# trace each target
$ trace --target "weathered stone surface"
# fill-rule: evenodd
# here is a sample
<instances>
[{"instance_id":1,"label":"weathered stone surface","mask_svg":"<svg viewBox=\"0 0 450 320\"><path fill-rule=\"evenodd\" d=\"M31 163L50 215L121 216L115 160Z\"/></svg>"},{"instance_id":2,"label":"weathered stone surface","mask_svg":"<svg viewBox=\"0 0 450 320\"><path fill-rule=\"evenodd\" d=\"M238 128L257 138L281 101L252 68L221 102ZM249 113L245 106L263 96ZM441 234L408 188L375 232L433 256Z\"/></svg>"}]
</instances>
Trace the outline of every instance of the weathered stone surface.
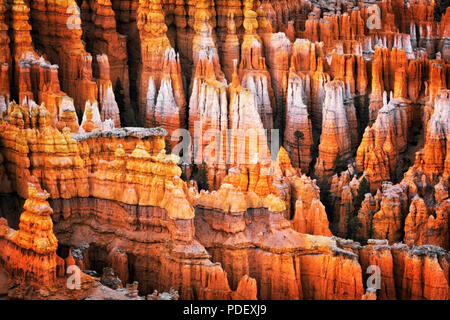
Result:
<instances>
[{"instance_id":1,"label":"weathered stone surface","mask_svg":"<svg viewBox=\"0 0 450 320\"><path fill-rule=\"evenodd\" d=\"M1 248L0 263L8 272L15 279L25 283L38 285L43 287L52 285L56 281L58 264L56 252L58 242L53 232L53 223L50 216L53 212L47 201L49 195L46 191L42 191L36 178L29 182L28 197L24 205L25 211L21 214L19 228L17 231L9 228L5 219L0 219L0 236Z\"/></svg>"},{"instance_id":2,"label":"weathered stone surface","mask_svg":"<svg viewBox=\"0 0 450 320\"><path fill-rule=\"evenodd\" d=\"M93 56L87 52L82 40L82 30L79 9L75 1L57 2L51 4L45 0L32 1L31 8L31 14L33 14L33 37L34 43L38 49L45 53L48 59L59 66L59 77L61 81L61 87L69 96L73 98L76 109L80 116L83 111L86 101L93 101L97 100L98 90L93 74L92 66L93 62Z\"/></svg>"},{"instance_id":3,"label":"weathered stone surface","mask_svg":"<svg viewBox=\"0 0 450 320\"><path fill-rule=\"evenodd\" d=\"M343 82L339 80L333 80L325 85L326 93L324 104L322 127L322 133L319 148L319 155L317 160L315 169L316 175L320 177L327 176L331 176L334 172L337 166L341 166L349 160L352 154L352 141L351 137L352 133L350 124L353 119L350 115L354 113L354 106L344 106L344 99L345 91ZM351 111L347 112L348 107Z\"/></svg>"},{"instance_id":4,"label":"weathered stone surface","mask_svg":"<svg viewBox=\"0 0 450 320\"><path fill-rule=\"evenodd\" d=\"M161 125L171 132L174 128L178 128L186 123L186 104L181 72L180 61L178 56L172 47L166 34L167 30L161 4L159 0L143 1L138 7L137 18L137 26L139 30L141 55L142 62L139 68L139 98L138 102L139 108L139 119L138 123L143 126L153 127ZM154 110L158 104L159 98L159 108L158 113Z\"/></svg>"},{"instance_id":5,"label":"weathered stone surface","mask_svg":"<svg viewBox=\"0 0 450 320\"><path fill-rule=\"evenodd\" d=\"M380 241L368 240L368 245L361 248L359 257L361 264L362 270L368 270L369 266L375 266L379 267L380 285L379 292L377 289L377 299L384 300L394 300L397 298L397 294L395 285L394 270L395 266L390 247L387 244L387 242ZM367 282L368 278L373 272L377 273L376 269L369 273L363 272L365 282Z\"/></svg>"},{"instance_id":6,"label":"weathered stone surface","mask_svg":"<svg viewBox=\"0 0 450 320\"><path fill-rule=\"evenodd\" d=\"M448 267L448 253L441 248L429 245L409 249L406 245L395 245L391 248L394 264L394 273L398 298L404 300L410 299L414 300L431 299L448 300L449 296Z\"/></svg>"},{"instance_id":7,"label":"weathered stone surface","mask_svg":"<svg viewBox=\"0 0 450 320\"><path fill-rule=\"evenodd\" d=\"M404 220L407 202L407 198L404 191L400 185L393 185L390 183L384 183L382 190L382 197L380 205L380 210L374 214L372 222L373 228L373 237L376 239L388 239L391 244L402 240Z\"/></svg>"},{"instance_id":8,"label":"weathered stone surface","mask_svg":"<svg viewBox=\"0 0 450 320\"><path fill-rule=\"evenodd\" d=\"M290 229L290 225L279 210L285 208L264 203L262 208L257 205L252 208L247 204L251 197L239 191L234 191L235 197L239 195L243 205L228 211L215 207L215 203L221 203L217 199L223 199L223 192L234 189L225 183L218 192L210 194L211 200L204 204L201 193L195 216L196 236L212 254L214 260L220 261L229 276L230 283L232 288L237 286L241 275L248 274L255 279L258 284L258 298L265 299L269 297L273 299L360 299L363 293L361 286L348 283L343 280L348 276L361 278L360 266L354 259L357 255L341 249L333 249L337 246L330 238L300 234ZM303 250L317 254L300 254ZM266 224L269 226L269 230L262 226ZM247 215L249 219L249 223L245 223ZM277 272L267 272L270 270L280 270ZM321 276L326 273L326 277Z\"/></svg>"},{"instance_id":9,"label":"weathered stone surface","mask_svg":"<svg viewBox=\"0 0 450 320\"><path fill-rule=\"evenodd\" d=\"M8 280L17 283L7 294L14 299L143 299L142 294L151 300L178 299L448 299L449 200L448 195L450 170L448 122L450 70L449 11L438 18L438 1L384 1L377 3L381 13L380 28L371 28L374 7L352 1L162 0L0 1L0 214L10 219L10 225L19 224L19 204L27 198L18 232L0 220L0 277L8 271ZM188 129L197 146L183 149L181 165L171 142L176 129ZM80 291L68 291L63 276L72 264L84 269ZM51 228L50 206L29 193L28 182L48 191L55 225ZM368 266L381 267L381 290L375 290L366 283ZM113 290L86 273L102 275L105 283L116 288L120 280L125 288ZM360 194L363 176L370 183L370 193ZM352 237L368 245L333 237L330 230L341 238ZM10 263L4 256L19 258L20 263ZM37 254L45 246L52 250ZM57 257L55 235L59 244Z\"/></svg>"},{"instance_id":10,"label":"weathered stone surface","mask_svg":"<svg viewBox=\"0 0 450 320\"><path fill-rule=\"evenodd\" d=\"M307 98L308 84L308 79L302 78L293 72L289 72L289 76L287 93L286 114L286 123L284 137L285 141L284 144L289 152L292 162L295 167L300 167L304 173L309 172L309 167L312 160L311 149L313 144L312 127L310 117L308 113L308 109L305 103Z\"/></svg>"},{"instance_id":11,"label":"weathered stone surface","mask_svg":"<svg viewBox=\"0 0 450 320\"><path fill-rule=\"evenodd\" d=\"M448 201L444 201L435 207L435 215L428 213L429 210L421 197L416 196L411 203L409 213L405 220L405 243L412 245L413 244L419 246L425 244L429 244L441 247L447 250L449 246L448 233L448 223L449 215L448 217L450 202Z\"/></svg>"},{"instance_id":12,"label":"weathered stone surface","mask_svg":"<svg viewBox=\"0 0 450 320\"><path fill-rule=\"evenodd\" d=\"M303 184L300 188L302 188L300 192L301 196L299 196L295 204L295 212L292 223L293 229L301 233L317 235L331 236L328 224L328 219L325 210L325 208L321 202L317 192L318 191L311 181L304 176L302 176Z\"/></svg>"},{"instance_id":13,"label":"weathered stone surface","mask_svg":"<svg viewBox=\"0 0 450 320\"><path fill-rule=\"evenodd\" d=\"M450 90L442 90L436 97L434 108L434 112L427 124L425 136L425 145L423 151L420 151L416 160L418 166L422 168L425 174L432 179L437 176L442 174L447 175L450 173L450 154L449 150L450 146L449 138L450 126L450 115L449 111L450 99Z\"/></svg>"},{"instance_id":14,"label":"weathered stone surface","mask_svg":"<svg viewBox=\"0 0 450 320\"><path fill-rule=\"evenodd\" d=\"M102 1L86 0L82 2L81 11L81 15L83 34L83 39L86 43L86 50L94 56L103 55L109 63L109 69L108 80L110 80L113 92L122 95L121 107L128 116L131 107L130 100L130 91L128 61L127 45L125 36L117 32L117 26L114 12L112 6L111 0ZM98 61L99 66L98 79L106 79L102 74L102 70L101 62ZM120 126L115 119L116 128ZM100 85L98 90L101 91Z\"/></svg>"},{"instance_id":15,"label":"weathered stone surface","mask_svg":"<svg viewBox=\"0 0 450 320\"><path fill-rule=\"evenodd\" d=\"M389 103L384 105L378 112L377 118L374 124L366 128L363 137L362 141L357 151L356 164L359 171L363 171L368 175L371 191L374 192L381 186L382 181L390 180L396 176L397 164L398 159L402 153L406 151L407 145L408 118L405 107L397 99L392 99Z\"/></svg>"}]
</instances>

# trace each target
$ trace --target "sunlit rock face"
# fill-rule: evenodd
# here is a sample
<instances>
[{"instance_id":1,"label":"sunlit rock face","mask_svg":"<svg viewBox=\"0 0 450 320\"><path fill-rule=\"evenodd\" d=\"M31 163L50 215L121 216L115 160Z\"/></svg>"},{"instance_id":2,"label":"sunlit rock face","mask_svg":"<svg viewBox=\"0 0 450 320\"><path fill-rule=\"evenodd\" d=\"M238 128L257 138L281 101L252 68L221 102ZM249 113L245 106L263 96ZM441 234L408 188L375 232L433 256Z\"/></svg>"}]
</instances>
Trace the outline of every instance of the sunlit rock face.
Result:
<instances>
[{"instance_id":1,"label":"sunlit rock face","mask_svg":"<svg viewBox=\"0 0 450 320\"><path fill-rule=\"evenodd\" d=\"M363 268L367 268L370 265L378 266L382 273L380 285L383 288L377 298L384 300L391 300L398 299L407 300L411 299L415 300L428 299L448 299L448 283L445 278L446 271L445 260L448 256L448 252L438 247L431 245L425 245L412 248L400 243L389 246L385 240L379 240L369 239L368 246L360 248L360 261Z\"/></svg>"},{"instance_id":2,"label":"sunlit rock face","mask_svg":"<svg viewBox=\"0 0 450 320\"><path fill-rule=\"evenodd\" d=\"M117 0L49 1L0 0L0 293L16 299L146 299L174 298L189 299L405 299L449 299L449 288L450 80L450 9L442 7L443 1L382 1L372 4L355 1L225 0ZM75 266L87 272L81 272L81 290L68 290L65 279ZM371 268L381 269L379 290L368 286ZM102 284L96 284L95 270ZM6 277L11 285L1 283Z\"/></svg>"},{"instance_id":3,"label":"sunlit rock face","mask_svg":"<svg viewBox=\"0 0 450 320\"><path fill-rule=\"evenodd\" d=\"M319 155L316 164L316 174L320 177L332 175L335 171L340 162L345 162L349 160L352 154L351 122L355 120L355 113L353 105L344 106L345 87L343 82L339 80L334 80L326 84L325 89L326 93L324 102L321 138L319 148Z\"/></svg>"},{"instance_id":4,"label":"sunlit rock face","mask_svg":"<svg viewBox=\"0 0 450 320\"><path fill-rule=\"evenodd\" d=\"M9 228L6 220L2 218L0 222L0 241L2 244L0 264L14 277L20 278L20 282L33 283L43 286L51 286L56 282L58 270L61 260L56 254L58 242L52 230L53 226L51 215L54 212L47 201L49 194L40 189L38 182L34 179L34 184L30 181L28 185L28 198L25 202L24 207L25 211L20 216L19 230L14 230Z\"/></svg>"},{"instance_id":5,"label":"sunlit rock face","mask_svg":"<svg viewBox=\"0 0 450 320\"><path fill-rule=\"evenodd\" d=\"M6 15L7 9L5 1L0 1L0 12L1 16L0 21L0 45L1 49L0 54L0 113L6 112L7 107L7 103L9 99L10 93L10 68L12 64L11 55L9 48L10 39L8 33L9 26L6 23Z\"/></svg>"},{"instance_id":6,"label":"sunlit rock face","mask_svg":"<svg viewBox=\"0 0 450 320\"><path fill-rule=\"evenodd\" d=\"M313 144L312 127L311 121L306 103L308 89L308 82L309 78L305 77L302 78L294 72L290 72L289 74L286 109L286 126L284 134L285 143L284 144L288 150L294 166L301 168L303 172L308 172L310 163L312 162L311 148Z\"/></svg>"},{"instance_id":7,"label":"sunlit rock face","mask_svg":"<svg viewBox=\"0 0 450 320\"><path fill-rule=\"evenodd\" d=\"M123 95L118 103L120 103L122 110L128 113L131 107L127 45L125 37L117 31L117 25L111 0L101 1L94 1L82 1L80 19L81 17L83 34L82 38L86 44L86 49L93 55L106 55L109 61L110 77L112 88L115 93ZM100 79L104 78L100 75Z\"/></svg>"},{"instance_id":8,"label":"sunlit rock face","mask_svg":"<svg viewBox=\"0 0 450 320\"><path fill-rule=\"evenodd\" d=\"M252 5L253 1L246 1L244 12L244 21L243 25L245 30L241 47L241 58L239 68L239 75L241 79L241 85L249 90L256 96L258 112L265 128L269 130L273 128L273 113L276 109L271 80L269 72L268 73L263 50L263 43L256 31L258 26L257 18L258 14L254 11Z\"/></svg>"},{"instance_id":9,"label":"sunlit rock face","mask_svg":"<svg viewBox=\"0 0 450 320\"><path fill-rule=\"evenodd\" d=\"M137 27L139 30L139 38L141 45L141 63L139 69L138 106L137 114L135 116L139 125L147 127L161 126L170 132L184 126L186 121L186 104L180 65L179 56L172 47L167 36L167 27L164 21L164 15L160 1L145 1L138 7L137 18Z\"/></svg>"},{"instance_id":10,"label":"sunlit rock face","mask_svg":"<svg viewBox=\"0 0 450 320\"><path fill-rule=\"evenodd\" d=\"M450 130L450 113L449 109L450 101L450 90L441 90L435 99L434 112L427 124L425 136L425 144L423 152L420 156L422 157L420 163L424 168L425 174L431 179L439 175L448 176L450 172L449 138Z\"/></svg>"},{"instance_id":11,"label":"sunlit rock face","mask_svg":"<svg viewBox=\"0 0 450 320\"><path fill-rule=\"evenodd\" d=\"M366 128L363 137L362 141L358 149L356 160L358 170L367 172L371 185L372 191L376 191L381 185L382 181L389 180L394 177L395 172L399 155L405 152L407 147L407 141L408 119L405 107L394 98L388 104L383 106L378 112L377 118L373 125Z\"/></svg>"}]
</instances>

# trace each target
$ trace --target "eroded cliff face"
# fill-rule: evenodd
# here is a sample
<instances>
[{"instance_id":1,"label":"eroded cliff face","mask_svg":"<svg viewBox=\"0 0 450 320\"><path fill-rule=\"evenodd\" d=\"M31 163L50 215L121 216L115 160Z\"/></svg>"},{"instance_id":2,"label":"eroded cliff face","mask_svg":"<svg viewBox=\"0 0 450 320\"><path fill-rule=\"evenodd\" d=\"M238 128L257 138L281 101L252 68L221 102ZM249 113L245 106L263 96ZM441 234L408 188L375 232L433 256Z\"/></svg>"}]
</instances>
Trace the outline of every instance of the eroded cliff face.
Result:
<instances>
[{"instance_id":1,"label":"eroded cliff face","mask_svg":"<svg viewBox=\"0 0 450 320\"><path fill-rule=\"evenodd\" d=\"M361 270L354 254L337 248L336 243L329 238L320 236L312 236L298 233L290 228L290 223L283 217L283 212L286 208L282 200L271 194L262 201L252 192L244 193L225 183L220 189L209 194L196 194L196 215L195 219L196 237L210 251L213 260L221 262L228 274L232 288L236 287L241 276L247 274L256 279L258 290L258 298L263 299L360 299L363 293L361 282ZM349 283L349 278L357 280Z\"/></svg>"},{"instance_id":2,"label":"eroded cliff face","mask_svg":"<svg viewBox=\"0 0 450 320\"><path fill-rule=\"evenodd\" d=\"M129 74L127 45L125 36L117 31L117 25L113 8L110 0L104 1L91 1L87 0L82 2L80 9L81 27L83 31L82 39L86 42L85 49L94 56L104 55L109 62L110 69L109 71L110 75L107 80L111 81L110 85L114 94L118 96L117 103L120 104L120 108L124 114L129 114L131 108ZM103 73L100 60L99 65L94 67L94 74L97 74L96 78L104 79ZM77 12L73 8L68 10L73 14ZM121 127L115 121L116 127Z\"/></svg>"},{"instance_id":3,"label":"eroded cliff face","mask_svg":"<svg viewBox=\"0 0 450 320\"><path fill-rule=\"evenodd\" d=\"M421 300L425 299L438 300L448 300L449 294L448 265L449 261L448 253L441 248L430 245L426 245L417 247L408 247L407 245L399 243L389 246L386 241L380 240L369 240L368 245L361 248L359 257L363 271L370 266L376 266L380 269L376 271L380 273L380 291L377 291L377 298L384 300L402 299L403 300ZM364 278L370 282L368 278L373 272L372 269Z\"/></svg>"},{"instance_id":4,"label":"eroded cliff face","mask_svg":"<svg viewBox=\"0 0 450 320\"><path fill-rule=\"evenodd\" d=\"M29 196L24 205L25 211L21 215L19 227L17 231L9 228L6 220L2 218L1 225L1 233L2 251L1 258L2 266L16 279L21 279L19 281L33 283L39 285L48 286L54 283L57 277L58 269L64 269L64 265L61 258L57 257L56 252L58 242L53 232L53 223L50 217L53 211L46 200L50 194L37 189L35 185L30 182L28 191Z\"/></svg>"},{"instance_id":5,"label":"eroded cliff face","mask_svg":"<svg viewBox=\"0 0 450 320\"><path fill-rule=\"evenodd\" d=\"M65 137L41 123L40 129L35 129L36 135L47 134L47 140L57 141L56 147L41 149L35 154L26 152L24 156L29 157L27 168L15 166L11 175L17 173L16 177L25 175L39 183L36 176L42 177L41 184L50 190L48 198L54 210L55 231L61 245L75 247L83 245L89 236L89 245L94 248L92 260L98 264L113 265L121 272L125 279L140 281L140 292L149 293L156 288L175 288L185 299L230 299L232 292L229 288L225 273L220 266L211 262L205 248L194 240L194 211L186 196L187 186L179 177L181 170L176 164L177 157L165 154L163 132L153 129L115 129L116 131L98 131L71 136L65 129ZM43 171L56 175L36 175L39 152L45 151L47 159L54 159L49 165L54 168ZM183 265L190 266L192 275L185 278L182 274ZM239 295L252 297L256 293L241 289ZM127 259L116 259L118 249L126 254ZM46 230L52 230L52 220L47 217ZM33 149L32 141L24 141L25 145ZM56 252L56 239L52 232L53 245ZM84 176L82 180L74 181L74 176ZM12 163L20 158L11 157L7 159ZM155 272L166 276L152 277ZM112 209L115 213L112 221L110 214ZM129 230L123 227L123 223L129 224ZM54 211L48 207L43 213ZM28 214L23 214L20 219L25 219ZM66 152L69 144L71 152ZM57 170L58 163L63 168ZM34 172L34 176L29 174L30 170ZM173 243L166 243L171 238Z\"/></svg>"},{"instance_id":6,"label":"eroded cliff face","mask_svg":"<svg viewBox=\"0 0 450 320\"><path fill-rule=\"evenodd\" d=\"M400 155L406 151L407 144L408 118L405 108L401 103L396 103L395 98L385 105L378 111L378 115L375 122L372 126L366 128L362 141L358 149L356 160L357 170L366 172L371 186L371 191L373 192L380 188L382 181L389 181L395 177L397 170L397 162Z\"/></svg>"},{"instance_id":7,"label":"eroded cliff face","mask_svg":"<svg viewBox=\"0 0 450 320\"><path fill-rule=\"evenodd\" d=\"M155 288L174 288L185 299L227 299L235 297L286 298L298 299L305 295L298 287L306 280L306 291L313 282L322 282L320 292L307 292L307 298L338 299L359 299L362 295L362 281L347 283L346 276L361 278L360 268L358 262L343 262L342 270L335 270L333 266L341 263L340 251L332 252L333 242L326 238L309 238L292 230L290 222L284 218L287 204L257 182L255 189L264 199L259 198L252 190L245 194L225 182L219 190L211 195L190 190L179 177L181 170L176 164L178 159L172 155L165 155L163 133L153 129L130 130L125 128L102 132L96 131L70 136L68 129L64 130L68 140L61 140L58 147L69 144L80 161L80 168L88 178L77 182L77 192L72 188L69 179L55 184L49 184L49 177L45 175L41 183L52 191L48 195L54 211L54 229L61 245L72 247L82 247L89 238L89 259L83 262L84 268L95 261L96 265L113 265L125 281L138 280L142 293L148 293ZM254 210L248 221L255 221L255 226L249 226L248 237L260 239L262 252L248 253L260 255L261 266L252 263L252 268L261 269L265 263L280 264L280 270L289 270L293 277L282 283L273 277L273 285L268 285L261 271L241 272L225 268L225 262L215 256L216 249L209 245L210 237L203 238L200 230L206 230L204 226L195 226L193 204L200 210L215 203L221 203L221 211L241 212L242 218L247 210ZM302 257L295 257L283 267L284 253L294 252L301 248L313 256L330 255L326 260L333 273L324 278L319 274L305 272L304 279L298 272ZM281 152L276 167L280 175L289 176L299 194L304 195L307 204L306 176L299 182L285 152ZM47 130L50 137L58 137L59 131L51 131L44 121L48 113L41 107L40 128L34 129L37 134ZM25 153L24 157L30 157L28 170L34 171L38 154ZM224 223L230 231L238 231L246 221ZM278 228L280 233L275 239L269 240L259 234L267 233L267 225L272 233ZM59 162L69 164L69 153L54 159L53 165ZM227 216L219 217L211 222L217 228L227 220ZM308 258L305 264L312 270L317 270L312 264L320 262ZM44 151L48 157L58 152L48 148ZM333 290L327 286L328 281L338 282ZM287 248L276 239L293 238L286 241ZM308 221L303 224L310 227L320 221ZM230 247L242 248L241 239ZM257 216L268 216L258 223ZM12 157L7 160L14 163L16 158ZM276 185L272 185L272 191L277 192ZM275 287L274 283L280 283L280 288ZM326 247L316 250L317 245ZM322 220L325 215L322 207ZM15 127L12 123L5 126ZM192 269L186 274L186 268ZM319 233L324 231L312 230Z\"/></svg>"},{"instance_id":8,"label":"eroded cliff face","mask_svg":"<svg viewBox=\"0 0 450 320\"><path fill-rule=\"evenodd\" d=\"M312 124L308 113L308 109L306 104L309 82L310 79L306 77L301 77L292 70L289 74L286 108L286 129L284 135L285 140L284 144L290 152L290 156L295 167L300 167L304 173L309 172L309 168L312 158L311 149L313 145Z\"/></svg>"},{"instance_id":9,"label":"eroded cliff face","mask_svg":"<svg viewBox=\"0 0 450 320\"><path fill-rule=\"evenodd\" d=\"M162 126L172 134L172 131L185 126L186 118L186 104L179 57L173 48L166 34L167 27L164 21L164 15L160 1L157 0L153 1L147 1L138 6L137 15L137 27L139 30L139 35L141 54L138 79L138 112L136 116L138 125L149 127Z\"/></svg>"},{"instance_id":10,"label":"eroded cliff face","mask_svg":"<svg viewBox=\"0 0 450 320\"><path fill-rule=\"evenodd\" d=\"M331 176L335 171L339 163L344 163L349 160L352 154L351 126L355 134L357 129L351 125L351 122L356 121L355 111L353 106L344 106L345 87L343 82L339 80L334 80L325 84L325 91L326 93L324 103L322 125L322 131L321 140L319 146L319 153L316 164L315 171L316 175L321 179Z\"/></svg>"},{"instance_id":11,"label":"eroded cliff face","mask_svg":"<svg viewBox=\"0 0 450 320\"><path fill-rule=\"evenodd\" d=\"M2 293L13 299L83 299L94 293L98 289L102 290L103 286L95 280L97 279L83 273L79 274L79 281L75 279L74 284L79 286L79 290L70 290L67 285L66 270L69 275L75 271L69 268L73 263L66 263L56 252L58 245L58 241L53 231L53 224L51 216L53 211L48 202L49 194L40 188L38 180L34 176L28 183L28 198L23 206L25 210L20 216L19 230L15 230L9 227L7 222L4 218L0 218L0 237L1 249L0 264L2 268L2 289ZM105 295L99 294L97 299L106 299ZM77 276L76 269L74 275Z\"/></svg>"},{"instance_id":12,"label":"eroded cliff face","mask_svg":"<svg viewBox=\"0 0 450 320\"><path fill-rule=\"evenodd\" d=\"M31 10L32 22L33 28L28 28L27 32L33 31L33 37L34 45L50 59L54 63L58 65L59 69L62 89L66 91L74 100L75 106L79 115L84 109L85 102L89 100L93 101L97 100L98 90L93 73L93 57L91 53L87 52L82 40L82 36L81 19L76 9L78 8L76 1L58 2L52 4L47 1L34 1ZM30 12L29 8L23 11L27 17ZM13 17L17 14L12 13Z\"/></svg>"},{"instance_id":13,"label":"eroded cliff face","mask_svg":"<svg viewBox=\"0 0 450 320\"><path fill-rule=\"evenodd\" d=\"M124 285L138 280L141 294L163 289L187 299L449 299L448 287L449 213L449 150L450 70L449 9L435 22L435 1L379 1L380 21L374 21L373 8L357 1L319 3L315 1L228 1L92 0L59 2L47 1L0 0L0 193L6 204L0 205L0 214L20 229L13 231L3 219L0 225L0 262L8 277L24 284L10 294L15 297L57 298L56 288L63 286L65 269L72 264L99 272L111 266ZM63 290L59 297L102 297L94 278L83 273L82 292L75 294ZM381 267L381 287L375 290L366 284L368 266ZM180 131L185 128L192 138L181 154L174 155ZM136 285L128 285L128 295L138 299ZM27 295L27 285L45 289L44 295L34 289ZM17 265L4 257L24 258ZM23 215L16 206L26 199ZM30 228L30 220L42 229ZM350 237L368 245L343 239Z\"/></svg>"}]
</instances>

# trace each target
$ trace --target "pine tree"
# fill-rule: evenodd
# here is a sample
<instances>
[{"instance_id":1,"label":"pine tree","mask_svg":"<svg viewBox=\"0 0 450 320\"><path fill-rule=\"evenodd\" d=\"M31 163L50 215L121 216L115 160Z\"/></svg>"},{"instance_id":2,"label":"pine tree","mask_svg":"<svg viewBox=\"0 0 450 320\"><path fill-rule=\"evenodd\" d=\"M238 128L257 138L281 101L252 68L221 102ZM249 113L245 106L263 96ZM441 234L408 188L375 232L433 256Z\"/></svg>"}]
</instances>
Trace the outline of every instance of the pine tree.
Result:
<instances>
[{"instance_id":1,"label":"pine tree","mask_svg":"<svg viewBox=\"0 0 450 320\"><path fill-rule=\"evenodd\" d=\"M170 154L172 150L172 146L170 138L166 138L165 141L165 146L166 154Z\"/></svg>"},{"instance_id":2,"label":"pine tree","mask_svg":"<svg viewBox=\"0 0 450 320\"><path fill-rule=\"evenodd\" d=\"M356 198L355 196L354 205L355 211L358 211L361 207L361 205L365 197L365 196L366 193L370 193L370 187L368 182L365 176L364 176L361 181L358 190Z\"/></svg>"},{"instance_id":3,"label":"pine tree","mask_svg":"<svg viewBox=\"0 0 450 320\"><path fill-rule=\"evenodd\" d=\"M347 224L347 234L350 239L355 239L359 229L363 226L362 225L358 216L352 216L354 217L350 217Z\"/></svg>"},{"instance_id":4,"label":"pine tree","mask_svg":"<svg viewBox=\"0 0 450 320\"><path fill-rule=\"evenodd\" d=\"M304 139L304 135L301 131L297 130L296 130L294 134L295 137L297 142L297 151L298 161L298 165L299 169L301 167L300 162L300 140L302 140Z\"/></svg>"},{"instance_id":5,"label":"pine tree","mask_svg":"<svg viewBox=\"0 0 450 320\"><path fill-rule=\"evenodd\" d=\"M127 125L125 117L125 102L124 104L125 97L123 91L123 87L121 82L119 78L116 81L114 89L114 94L119 110L119 114L121 123L123 126Z\"/></svg>"},{"instance_id":6,"label":"pine tree","mask_svg":"<svg viewBox=\"0 0 450 320\"><path fill-rule=\"evenodd\" d=\"M318 185L320 189L320 200L321 202L325 207L329 222L330 221L332 221L332 205L330 189L327 178L325 176L319 183Z\"/></svg>"},{"instance_id":7,"label":"pine tree","mask_svg":"<svg viewBox=\"0 0 450 320\"><path fill-rule=\"evenodd\" d=\"M187 170L183 169L183 166L180 166L182 172L180 177L182 180L186 182L187 180L188 179L185 171Z\"/></svg>"},{"instance_id":8,"label":"pine tree","mask_svg":"<svg viewBox=\"0 0 450 320\"><path fill-rule=\"evenodd\" d=\"M198 170L194 180L196 181L198 186L199 190L204 190L208 191L209 190L208 179L208 174L206 166L206 164L204 163L198 167Z\"/></svg>"}]
</instances>

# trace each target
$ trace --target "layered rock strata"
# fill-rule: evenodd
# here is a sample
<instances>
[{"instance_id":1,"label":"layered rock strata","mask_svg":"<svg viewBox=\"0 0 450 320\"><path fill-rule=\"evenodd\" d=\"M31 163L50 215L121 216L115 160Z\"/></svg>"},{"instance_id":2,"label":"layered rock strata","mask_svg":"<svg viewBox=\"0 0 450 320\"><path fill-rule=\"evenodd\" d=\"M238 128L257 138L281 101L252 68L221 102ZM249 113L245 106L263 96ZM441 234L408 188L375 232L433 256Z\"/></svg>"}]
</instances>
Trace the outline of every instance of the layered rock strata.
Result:
<instances>
[{"instance_id":1,"label":"layered rock strata","mask_svg":"<svg viewBox=\"0 0 450 320\"><path fill-rule=\"evenodd\" d=\"M220 261L229 275L231 287L237 286L240 276L247 274L256 279L258 286L258 299L361 299L364 290L358 283L362 280L351 283L345 280L347 276L358 280L361 276L361 270L354 254L336 247L336 243L326 237L304 235L296 232L289 228L290 223L283 218L284 203L271 194L262 201L250 193L246 195L228 184L223 184L219 190L210 194L200 194L197 201L195 222L196 228L196 237L211 252L213 261ZM268 272L267 264L271 270L279 270L279 272Z\"/></svg>"},{"instance_id":2,"label":"layered rock strata","mask_svg":"<svg viewBox=\"0 0 450 320\"><path fill-rule=\"evenodd\" d=\"M24 205L25 212L21 213L19 228L17 231L9 228L5 219L0 219L0 236L1 248L0 261L2 265L14 279L31 284L43 286L50 286L56 281L57 275L64 271L64 264L61 265L62 259L56 255L56 250L58 242L52 230L53 226L51 215L53 212L47 201L49 194L41 190L37 181L29 182L28 193L28 198Z\"/></svg>"},{"instance_id":3,"label":"layered rock strata","mask_svg":"<svg viewBox=\"0 0 450 320\"><path fill-rule=\"evenodd\" d=\"M333 80L325 85L326 93L324 104L322 127L322 132L319 147L319 155L316 163L315 170L316 175L320 177L332 175L338 167L342 167L352 157L352 138L356 133L356 127L351 123L356 123L356 117L355 110L353 105L344 105L344 98L345 92L344 83L339 80Z\"/></svg>"}]
</instances>

